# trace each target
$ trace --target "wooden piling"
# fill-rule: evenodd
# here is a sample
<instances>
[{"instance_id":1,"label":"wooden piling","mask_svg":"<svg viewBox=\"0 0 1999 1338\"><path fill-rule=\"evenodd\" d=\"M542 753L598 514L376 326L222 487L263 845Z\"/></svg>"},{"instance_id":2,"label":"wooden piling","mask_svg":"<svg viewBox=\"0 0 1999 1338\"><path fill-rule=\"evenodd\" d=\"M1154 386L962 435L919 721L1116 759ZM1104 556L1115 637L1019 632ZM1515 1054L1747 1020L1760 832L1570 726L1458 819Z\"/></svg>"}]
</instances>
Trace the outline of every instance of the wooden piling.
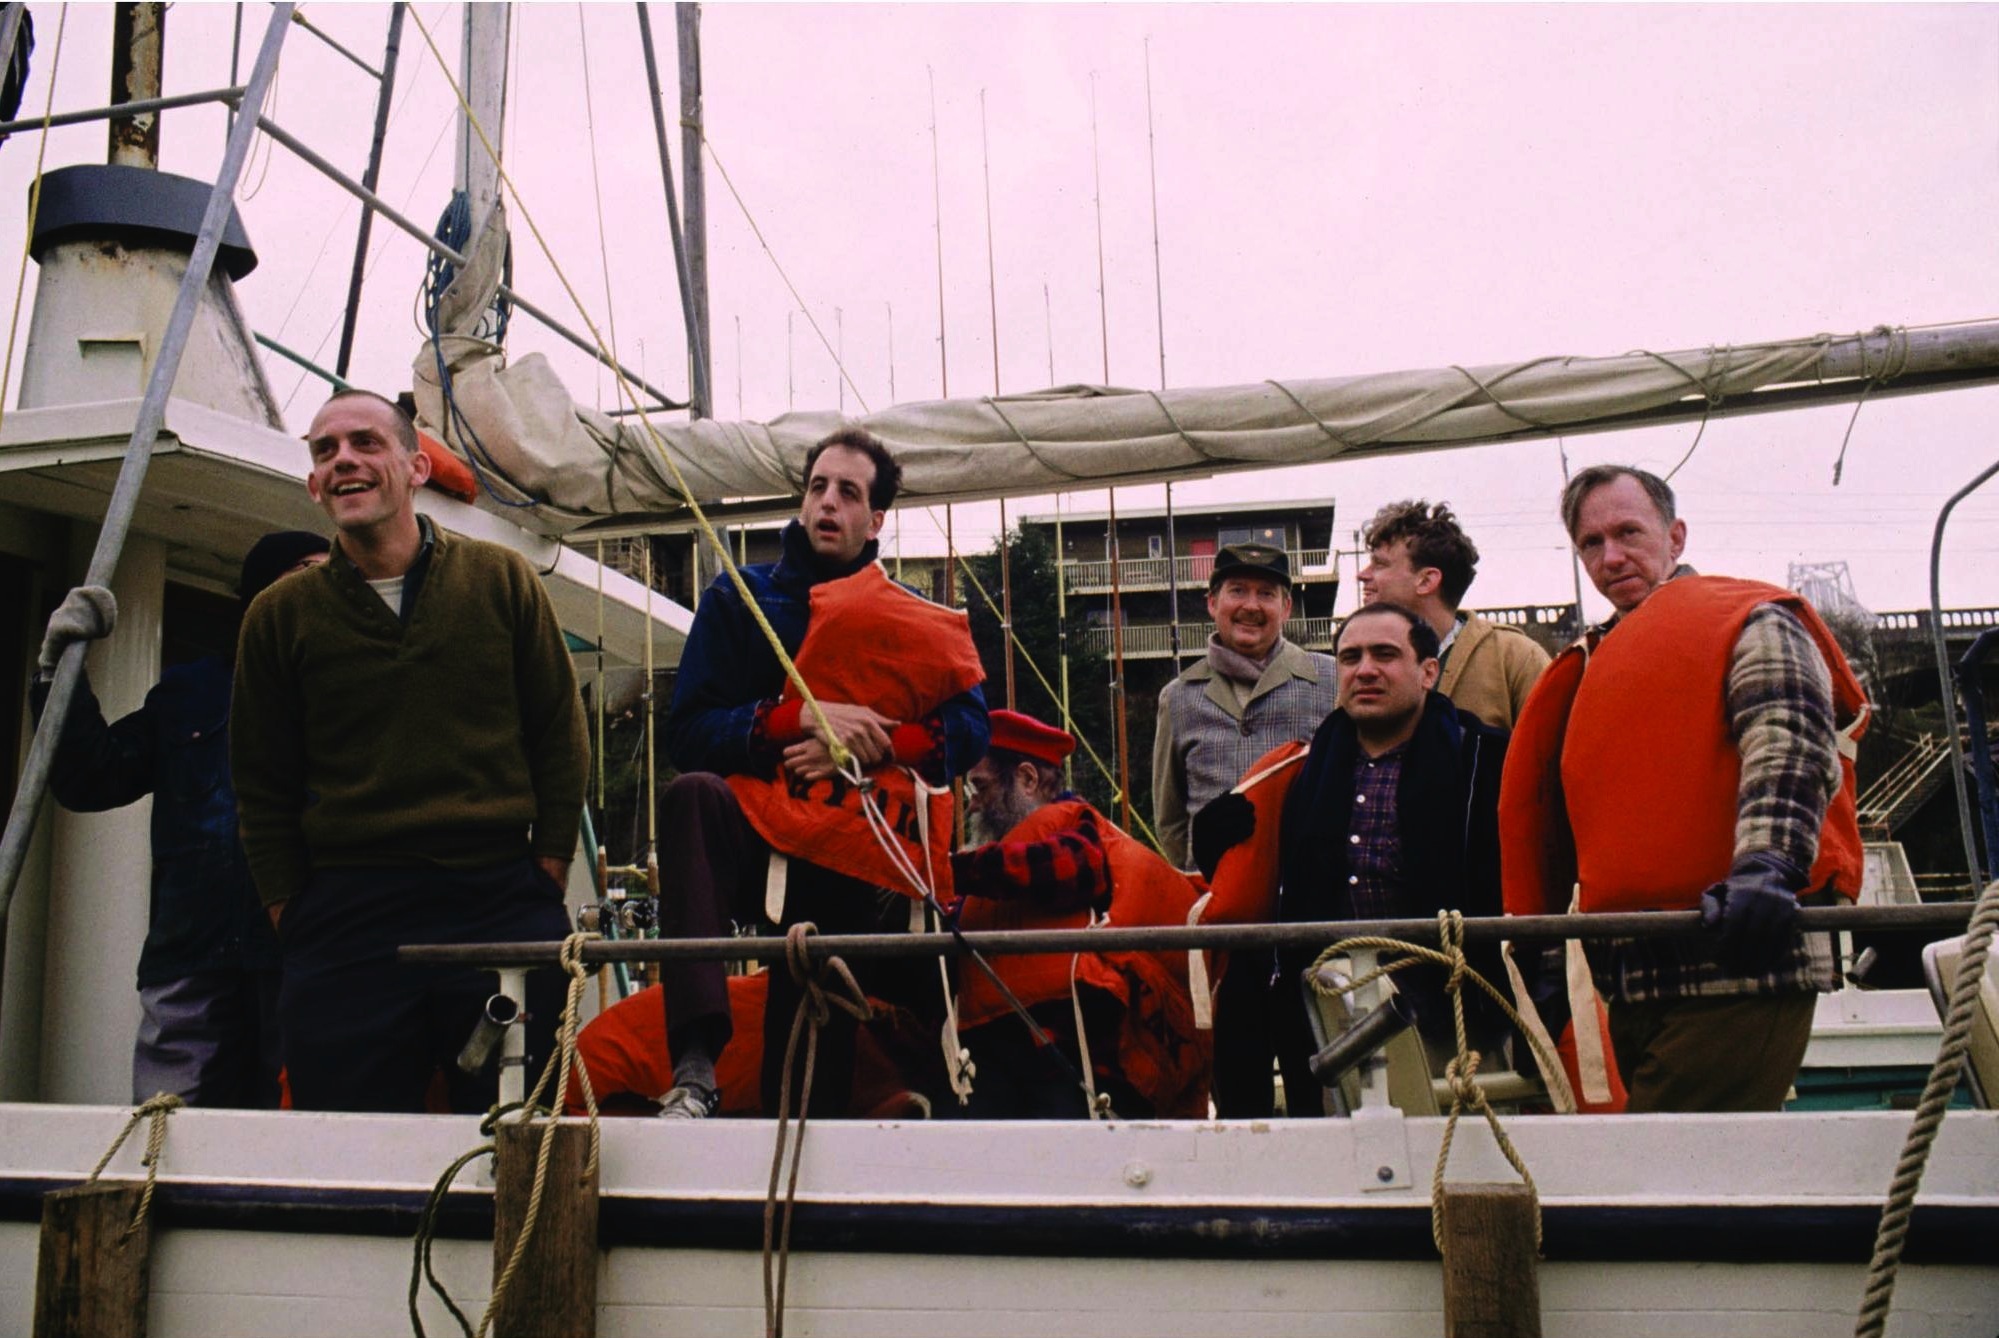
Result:
<instances>
[{"instance_id":1,"label":"wooden piling","mask_svg":"<svg viewBox=\"0 0 1999 1338\"><path fill-rule=\"evenodd\" d=\"M33 1323L34 1338L145 1338L148 1311L151 1231L149 1222L126 1235L145 1188L139 1184L94 1182L44 1195Z\"/></svg>"},{"instance_id":2,"label":"wooden piling","mask_svg":"<svg viewBox=\"0 0 1999 1338\"><path fill-rule=\"evenodd\" d=\"M586 1173L591 1135L586 1124L562 1124L553 1129L554 1144L544 1190L526 1252L502 1299L492 1327L495 1338L595 1338L598 1273L598 1178ZM532 1193L540 1141L547 1126L506 1123L497 1128L494 1275L496 1285L521 1233Z\"/></svg>"},{"instance_id":3,"label":"wooden piling","mask_svg":"<svg viewBox=\"0 0 1999 1338\"><path fill-rule=\"evenodd\" d=\"M1442 1214L1445 1338L1539 1338L1542 1334L1536 1258L1536 1203L1533 1191L1524 1185L1509 1183L1447 1184L1443 1194Z\"/></svg>"}]
</instances>

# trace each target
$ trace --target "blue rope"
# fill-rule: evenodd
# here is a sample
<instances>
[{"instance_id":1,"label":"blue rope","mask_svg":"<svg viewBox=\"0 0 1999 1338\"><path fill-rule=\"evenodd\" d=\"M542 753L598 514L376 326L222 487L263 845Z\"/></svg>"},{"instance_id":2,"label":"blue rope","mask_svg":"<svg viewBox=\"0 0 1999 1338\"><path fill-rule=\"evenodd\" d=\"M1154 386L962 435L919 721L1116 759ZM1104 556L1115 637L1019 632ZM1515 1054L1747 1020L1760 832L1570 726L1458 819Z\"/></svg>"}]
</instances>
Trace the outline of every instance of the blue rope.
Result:
<instances>
[{"instance_id":1,"label":"blue rope","mask_svg":"<svg viewBox=\"0 0 1999 1338\"><path fill-rule=\"evenodd\" d=\"M452 379L442 350L440 308L441 298L459 272L458 265L432 252L427 263L422 296L423 319L427 331L450 434L466 448L466 458L478 482L492 500L503 507L526 509L537 505L533 500L514 501L499 494L488 477L489 473L524 493L498 464L456 402ZM464 192L455 189L434 231L434 237L462 255L471 240L470 202ZM499 294L472 331L474 336L496 343L503 343L511 315L511 300ZM503 261L503 284L510 285L513 276L510 239Z\"/></svg>"}]
</instances>

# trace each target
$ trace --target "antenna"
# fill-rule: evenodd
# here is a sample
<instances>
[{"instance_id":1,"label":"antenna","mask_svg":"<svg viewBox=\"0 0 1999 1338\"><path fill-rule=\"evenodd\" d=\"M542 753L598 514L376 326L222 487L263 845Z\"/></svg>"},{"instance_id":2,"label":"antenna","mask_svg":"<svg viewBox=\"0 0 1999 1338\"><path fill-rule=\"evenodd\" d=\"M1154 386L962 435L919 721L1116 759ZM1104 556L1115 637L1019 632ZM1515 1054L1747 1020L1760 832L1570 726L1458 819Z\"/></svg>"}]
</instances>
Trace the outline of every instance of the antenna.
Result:
<instances>
[{"instance_id":1,"label":"antenna","mask_svg":"<svg viewBox=\"0 0 1999 1338\"><path fill-rule=\"evenodd\" d=\"M1120 826L1130 829L1128 728L1124 692L1124 664L1120 573L1121 569L1114 487L1108 490L1108 520L1107 543L1112 585L1112 630L1113 652L1110 690L1116 725L1116 757ZM1107 305L1103 241L1100 158L1098 136L1096 73L1091 71L1091 112L1092 150L1103 367L1103 384L1109 385Z\"/></svg>"},{"instance_id":2,"label":"antenna","mask_svg":"<svg viewBox=\"0 0 1999 1338\"><path fill-rule=\"evenodd\" d=\"M1155 296L1161 392L1167 390L1167 378L1163 315L1163 288L1157 190L1156 158L1149 42L1149 34L1144 41L1149 169L1151 190L1152 236L1155 266ZM1166 520L1166 585L1169 595L1169 630L1171 658L1176 677L1182 666L1182 650L1180 620L1180 598L1176 526L1173 502L1173 483L1169 480L1165 486Z\"/></svg>"},{"instance_id":3,"label":"antenna","mask_svg":"<svg viewBox=\"0 0 1999 1338\"><path fill-rule=\"evenodd\" d=\"M1052 339L1052 308L1049 292L1049 286L1044 278L1043 286L1044 298L1044 311L1046 334L1048 366L1048 386L1052 388L1056 383Z\"/></svg>"},{"instance_id":4,"label":"antenna","mask_svg":"<svg viewBox=\"0 0 1999 1338\"><path fill-rule=\"evenodd\" d=\"M1098 124L1097 119L1096 72L1091 72L1091 111L1092 151L1097 252L1099 273L1100 327L1102 338L1102 368L1103 384L1110 385L1107 321L1107 302L1103 240L1100 155L1098 149Z\"/></svg>"},{"instance_id":5,"label":"antenna","mask_svg":"<svg viewBox=\"0 0 1999 1338\"><path fill-rule=\"evenodd\" d=\"M1000 352L997 313L996 266L990 175L990 150L986 108L986 89L980 91L982 158L988 251L989 301L993 363L993 392L996 398L1001 392ZM1009 710L1017 709L1008 531L1006 503L1003 497L999 501L999 550L1002 588L1001 630L1006 705Z\"/></svg>"}]
</instances>

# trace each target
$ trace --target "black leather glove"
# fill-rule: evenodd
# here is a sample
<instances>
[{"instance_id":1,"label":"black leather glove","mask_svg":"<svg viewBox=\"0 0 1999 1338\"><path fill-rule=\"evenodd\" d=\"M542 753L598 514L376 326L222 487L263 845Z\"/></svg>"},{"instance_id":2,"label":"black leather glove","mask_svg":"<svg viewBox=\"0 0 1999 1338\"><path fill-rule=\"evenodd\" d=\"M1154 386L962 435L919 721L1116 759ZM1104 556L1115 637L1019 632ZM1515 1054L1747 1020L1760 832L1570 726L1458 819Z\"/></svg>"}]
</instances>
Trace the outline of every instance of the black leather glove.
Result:
<instances>
[{"instance_id":1,"label":"black leather glove","mask_svg":"<svg viewBox=\"0 0 1999 1338\"><path fill-rule=\"evenodd\" d=\"M1196 866L1204 878L1212 879L1222 856L1230 849L1251 837L1255 832L1256 818L1254 806L1246 796L1232 791L1219 796L1194 815L1191 825L1191 849Z\"/></svg>"},{"instance_id":2,"label":"black leather glove","mask_svg":"<svg viewBox=\"0 0 1999 1338\"><path fill-rule=\"evenodd\" d=\"M1804 888L1809 875L1775 852L1761 851L1742 856L1733 863L1728 879L1705 890L1701 899L1703 928L1718 934L1717 956L1727 968L1744 973L1761 973L1777 967L1796 942L1797 893Z\"/></svg>"}]
</instances>

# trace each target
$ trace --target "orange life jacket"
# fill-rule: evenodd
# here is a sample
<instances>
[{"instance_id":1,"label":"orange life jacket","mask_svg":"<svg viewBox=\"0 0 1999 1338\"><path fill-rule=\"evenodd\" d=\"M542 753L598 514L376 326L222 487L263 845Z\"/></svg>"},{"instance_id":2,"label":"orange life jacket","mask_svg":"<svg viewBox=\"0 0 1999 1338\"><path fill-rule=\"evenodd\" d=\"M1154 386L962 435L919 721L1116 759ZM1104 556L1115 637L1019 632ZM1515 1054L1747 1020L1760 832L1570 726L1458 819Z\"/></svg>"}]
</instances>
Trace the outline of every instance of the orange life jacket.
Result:
<instances>
[{"instance_id":1,"label":"orange life jacket","mask_svg":"<svg viewBox=\"0 0 1999 1338\"><path fill-rule=\"evenodd\" d=\"M642 989L600 1013L578 1033L578 1057L590 1075L593 1092L600 1102L626 1095L654 1101L672 1085L672 1061L667 1042L668 1025L660 986ZM732 976L727 981L733 1036L715 1063L723 1116L761 1115L761 1078L763 1026L769 991L769 971L760 970L752 974ZM853 1114L892 1117L905 1112L907 1082L868 1026L858 1029L850 1110ZM585 1114L580 1075L573 1069L564 1108L572 1117ZM878 1010L888 1006L873 1000Z\"/></svg>"},{"instance_id":2,"label":"orange life jacket","mask_svg":"<svg viewBox=\"0 0 1999 1338\"><path fill-rule=\"evenodd\" d=\"M1161 1118L1199 1118L1206 1115L1209 1057L1205 1038L1195 1031L1184 958L1180 953L1083 953L994 957L990 964L1024 1005L1030 1006L1069 998L1072 962L1076 980L1105 991L1124 1006L1118 1057L1119 1071L1152 1105ZM1184 924L1197 893L1189 878L1099 814L1095 824L1104 844L1111 885L1111 906L1105 923L1121 926ZM1091 923L1089 910L1053 913L1023 900L1003 901L980 897L967 900L959 922L964 930L1083 928ZM958 1024L964 1030L996 1019L1011 1010L984 973L969 964L960 969ZM1077 826L1091 807L1081 799L1044 804L1006 835L1009 841L1042 841Z\"/></svg>"},{"instance_id":3,"label":"orange life jacket","mask_svg":"<svg viewBox=\"0 0 1999 1338\"><path fill-rule=\"evenodd\" d=\"M1841 781L1827 809L1807 887L1857 896L1862 870L1851 743L1864 727L1867 699L1828 628L1805 600L1772 584L1688 574L1663 584L1595 646L1573 645L1543 673L1516 724L1502 781L1500 808L1504 905L1509 914L1542 914L1563 911L1577 882L1584 912L1691 909L1706 887L1725 878L1732 862L1741 761L1722 702L1730 656L1748 616L1765 603L1780 603L1808 630L1829 669L1841 749Z\"/></svg>"},{"instance_id":4,"label":"orange life jacket","mask_svg":"<svg viewBox=\"0 0 1999 1338\"><path fill-rule=\"evenodd\" d=\"M631 1096L655 1101L672 1086L673 1061L667 1043L668 1026L661 987L653 985L635 993L599 1013L577 1035L577 1052L581 1067L588 1069L593 1092L600 1104L612 1097ZM768 972L730 976L727 982L733 1036L715 1063L723 1115L754 1115L759 1113L762 1027L768 993ZM580 1075L573 1069L564 1105L569 1115L585 1114Z\"/></svg>"},{"instance_id":5,"label":"orange life jacket","mask_svg":"<svg viewBox=\"0 0 1999 1338\"><path fill-rule=\"evenodd\" d=\"M1201 924L1267 924L1277 919L1281 817L1287 794L1303 768L1298 765L1310 753L1307 741L1285 741L1257 760L1232 792L1249 798L1256 817L1252 836L1222 854L1209 885L1209 899L1201 914Z\"/></svg>"},{"instance_id":6,"label":"orange life jacket","mask_svg":"<svg viewBox=\"0 0 1999 1338\"><path fill-rule=\"evenodd\" d=\"M850 576L812 587L807 632L793 661L817 697L866 706L897 722L921 721L949 699L981 683L984 674L965 614L924 600L894 583L873 563ZM751 824L776 851L914 898L918 891L883 847L861 807L871 800L889 830L888 838L940 897L949 893L953 809L950 791L928 788L912 770L890 763L873 769L865 793L841 775L804 785L781 773L771 778L737 775L726 778ZM787 682L783 699L795 699L795 689Z\"/></svg>"},{"instance_id":7,"label":"orange life jacket","mask_svg":"<svg viewBox=\"0 0 1999 1338\"><path fill-rule=\"evenodd\" d=\"M419 430L418 435L419 451L431 461L431 473L426 485L467 503L476 501L479 492L476 478L470 466L460 457L432 436Z\"/></svg>"}]
</instances>

